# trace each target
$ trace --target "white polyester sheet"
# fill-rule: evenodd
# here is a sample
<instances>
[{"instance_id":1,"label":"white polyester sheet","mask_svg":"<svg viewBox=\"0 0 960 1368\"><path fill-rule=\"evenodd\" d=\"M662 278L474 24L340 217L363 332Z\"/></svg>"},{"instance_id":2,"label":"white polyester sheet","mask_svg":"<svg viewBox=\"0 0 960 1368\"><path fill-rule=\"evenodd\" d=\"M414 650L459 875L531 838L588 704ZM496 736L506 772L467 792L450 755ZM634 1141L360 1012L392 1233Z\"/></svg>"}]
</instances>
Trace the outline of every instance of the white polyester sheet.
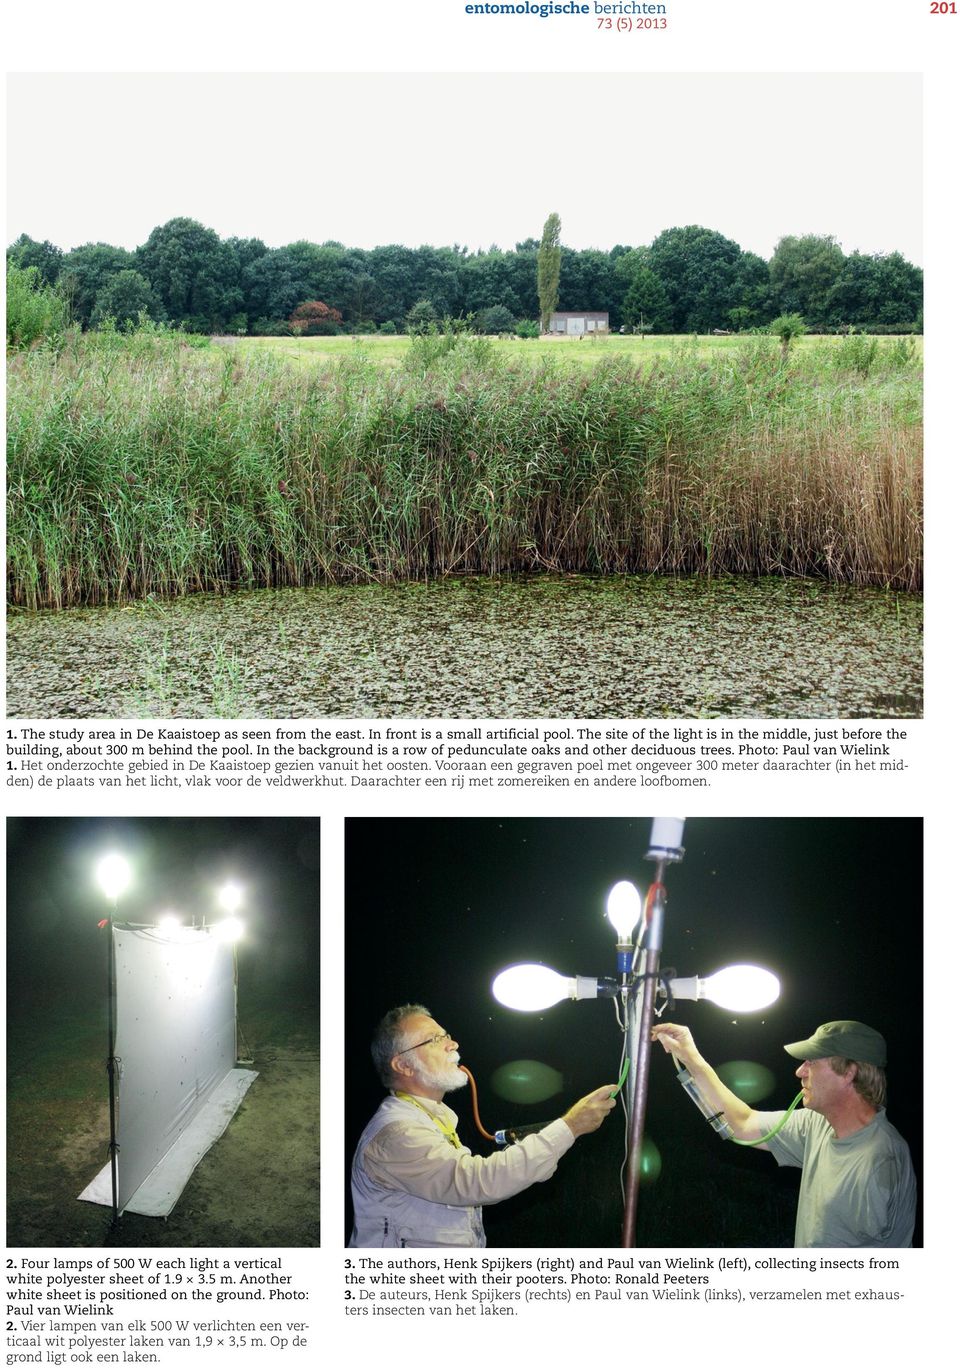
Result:
<instances>
[{"instance_id":1,"label":"white polyester sheet","mask_svg":"<svg viewBox=\"0 0 960 1368\"><path fill-rule=\"evenodd\" d=\"M116 1052L119 1082L118 1163L118 1205L121 1212L164 1156L168 1154L224 1078L233 1070L236 1056L234 963L232 946L207 931L185 927L167 931L156 928L136 929L113 927L116 962Z\"/></svg>"},{"instance_id":2,"label":"white polyester sheet","mask_svg":"<svg viewBox=\"0 0 960 1368\"><path fill-rule=\"evenodd\" d=\"M218 1085L186 1129L130 1198L125 1207L127 1212L154 1217L166 1217L176 1204L192 1173L211 1145L222 1135L250 1085L258 1075L255 1071L234 1068ZM112 1182L109 1162L80 1195L79 1199L112 1207Z\"/></svg>"}]
</instances>

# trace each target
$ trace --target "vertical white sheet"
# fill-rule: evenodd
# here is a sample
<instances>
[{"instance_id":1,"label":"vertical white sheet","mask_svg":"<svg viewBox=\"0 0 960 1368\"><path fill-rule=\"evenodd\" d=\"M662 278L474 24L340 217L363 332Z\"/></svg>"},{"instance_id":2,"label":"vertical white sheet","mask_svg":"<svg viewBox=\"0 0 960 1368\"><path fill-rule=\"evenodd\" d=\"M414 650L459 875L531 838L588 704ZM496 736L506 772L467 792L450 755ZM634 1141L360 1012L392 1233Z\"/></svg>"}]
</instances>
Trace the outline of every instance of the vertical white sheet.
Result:
<instances>
[{"instance_id":1,"label":"vertical white sheet","mask_svg":"<svg viewBox=\"0 0 960 1368\"><path fill-rule=\"evenodd\" d=\"M117 999L116 1055L120 1062L118 1145L119 1149L118 1201L121 1212L137 1188L176 1141L216 1086L235 1065L235 997L232 947L206 932L185 928L171 932L115 928Z\"/></svg>"}]
</instances>

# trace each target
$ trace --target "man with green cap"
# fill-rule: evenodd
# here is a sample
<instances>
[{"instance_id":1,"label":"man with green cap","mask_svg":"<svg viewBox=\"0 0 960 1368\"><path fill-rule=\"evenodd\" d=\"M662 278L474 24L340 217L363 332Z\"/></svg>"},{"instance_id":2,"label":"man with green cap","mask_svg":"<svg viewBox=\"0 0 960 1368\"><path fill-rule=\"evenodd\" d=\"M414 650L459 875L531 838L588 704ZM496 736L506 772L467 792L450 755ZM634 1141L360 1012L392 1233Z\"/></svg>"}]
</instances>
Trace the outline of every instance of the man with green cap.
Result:
<instances>
[{"instance_id":1,"label":"man with green cap","mask_svg":"<svg viewBox=\"0 0 960 1368\"><path fill-rule=\"evenodd\" d=\"M858 1021L844 1020L822 1024L810 1038L786 1045L786 1052L801 1062L795 1072L802 1085L803 1110L795 1110L778 1130L784 1112L757 1112L728 1089L697 1049L689 1029L669 1022L653 1028L652 1036L687 1068L706 1103L724 1116L734 1137L773 1152L778 1164L802 1168L795 1238L795 1247L909 1247L913 1239L917 1188L907 1144L886 1117L886 1044L880 1033Z\"/></svg>"}]
</instances>

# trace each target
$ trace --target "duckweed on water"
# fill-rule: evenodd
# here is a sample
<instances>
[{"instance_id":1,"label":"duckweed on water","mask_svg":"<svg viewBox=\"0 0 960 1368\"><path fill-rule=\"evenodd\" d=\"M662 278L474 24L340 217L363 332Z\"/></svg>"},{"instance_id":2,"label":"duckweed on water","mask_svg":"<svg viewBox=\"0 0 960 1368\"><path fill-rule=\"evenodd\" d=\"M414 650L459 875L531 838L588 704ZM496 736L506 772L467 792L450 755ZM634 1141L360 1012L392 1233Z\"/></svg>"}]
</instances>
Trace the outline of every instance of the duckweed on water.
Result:
<instances>
[{"instance_id":1,"label":"duckweed on water","mask_svg":"<svg viewBox=\"0 0 960 1368\"><path fill-rule=\"evenodd\" d=\"M255 719L310 717L482 718L757 717L878 718L919 717L922 708L921 607L919 597L795 580L608 578L571 576L500 580L473 578L388 587L378 585L262 591L137 604L125 609L81 609L9 617L7 713L15 717L233 717Z\"/></svg>"}]
</instances>

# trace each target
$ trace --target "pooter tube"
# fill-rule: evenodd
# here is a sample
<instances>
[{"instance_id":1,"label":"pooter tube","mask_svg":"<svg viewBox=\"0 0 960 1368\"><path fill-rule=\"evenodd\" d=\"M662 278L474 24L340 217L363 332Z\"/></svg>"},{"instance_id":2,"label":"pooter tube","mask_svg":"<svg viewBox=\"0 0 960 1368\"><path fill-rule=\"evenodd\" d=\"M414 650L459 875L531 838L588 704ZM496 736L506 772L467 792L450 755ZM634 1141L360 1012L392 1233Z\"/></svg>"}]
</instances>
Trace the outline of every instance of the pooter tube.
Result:
<instances>
[{"instance_id":1,"label":"pooter tube","mask_svg":"<svg viewBox=\"0 0 960 1368\"><path fill-rule=\"evenodd\" d=\"M461 1063L459 1068L466 1076L470 1085L474 1124L482 1137L501 1146L516 1142L528 1135L535 1134L544 1128L549 1122L534 1123L512 1128L507 1128L491 1133L483 1127L479 1114L477 1086L472 1072Z\"/></svg>"},{"instance_id":2,"label":"pooter tube","mask_svg":"<svg viewBox=\"0 0 960 1368\"><path fill-rule=\"evenodd\" d=\"M467 1077L471 1090L474 1122L479 1133L485 1138L501 1146L518 1142L527 1136L538 1133L551 1123L547 1121L500 1129L492 1134L484 1128L479 1118L477 1089L474 1077L469 1069L462 1064L458 1066ZM624 1064L619 1080L611 1096L616 1096L622 1087L629 1068L629 1058Z\"/></svg>"},{"instance_id":3,"label":"pooter tube","mask_svg":"<svg viewBox=\"0 0 960 1368\"><path fill-rule=\"evenodd\" d=\"M684 1090L713 1128L724 1139L733 1139L733 1132L722 1110L713 1111L696 1086L693 1078L685 1066L678 1065L677 1078Z\"/></svg>"}]
</instances>

